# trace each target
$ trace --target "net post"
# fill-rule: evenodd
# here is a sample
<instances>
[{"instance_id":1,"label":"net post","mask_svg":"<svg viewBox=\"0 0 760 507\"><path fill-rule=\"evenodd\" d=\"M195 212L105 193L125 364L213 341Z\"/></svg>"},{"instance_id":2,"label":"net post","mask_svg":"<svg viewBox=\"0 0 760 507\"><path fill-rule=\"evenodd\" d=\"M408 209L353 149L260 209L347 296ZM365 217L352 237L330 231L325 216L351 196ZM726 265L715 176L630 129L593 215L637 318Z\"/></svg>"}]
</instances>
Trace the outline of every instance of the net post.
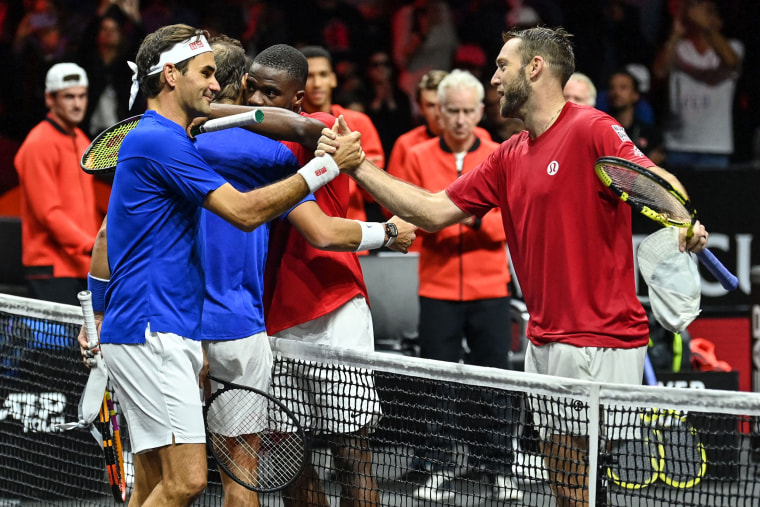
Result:
<instances>
[{"instance_id":1,"label":"net post","mask_svg":"<svg viewBox=\"0 0 760 507\"><path fill-rule=\"evenodd\" d=\"M588 471L589 505L594 506L601 505L597 503L597 483L599 460L599 439L601 422L600 421L600 385L593 385L590 391L589 401L588 422L588 436L589 440L588 451ZM601 504L605 506L606 502Z\"/></svg>"},{"instance_id":2,"label":"net post","mask_svg":"<svg viewBox=\"0 0 760 507\"><path fill-rule=\"evenodd\" d=\"M752 359L752 392L760 392L760 265L756 265L751 268L750 274L751 286L751 303L750 308L751 344L750 356ZM756 463L760 463L760 418L754 416L751 431L750 443L752 460Z\"/></svg>"}]
</instances>

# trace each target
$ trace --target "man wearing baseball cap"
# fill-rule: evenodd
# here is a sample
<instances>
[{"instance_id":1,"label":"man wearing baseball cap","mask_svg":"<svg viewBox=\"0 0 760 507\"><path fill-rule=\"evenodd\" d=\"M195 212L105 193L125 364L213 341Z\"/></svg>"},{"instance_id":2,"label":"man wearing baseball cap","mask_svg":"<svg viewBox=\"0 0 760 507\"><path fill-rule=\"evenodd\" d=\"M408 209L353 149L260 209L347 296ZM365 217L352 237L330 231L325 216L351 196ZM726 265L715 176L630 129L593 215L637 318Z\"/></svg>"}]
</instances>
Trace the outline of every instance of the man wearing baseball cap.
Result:
<instances>
[{"instance_id":1,"label":"man wearing baseball cap","mask_svg":"<svg viewBox=\"0 0 760 507\"><path fill-rule=\"evenodd\" d=\"M30 297L63 303L78 304L77 293L87 288L87 276L93 244L99 227L92 176L86 174L79 167L80 158L90 141L78 126L83 119L86 110L88 79L85 70L73 63L57 63L50 68L46 76L45 99L49 114L29 132L14 159L21 190L22 259Z\"/></svg>"}]
</instances>

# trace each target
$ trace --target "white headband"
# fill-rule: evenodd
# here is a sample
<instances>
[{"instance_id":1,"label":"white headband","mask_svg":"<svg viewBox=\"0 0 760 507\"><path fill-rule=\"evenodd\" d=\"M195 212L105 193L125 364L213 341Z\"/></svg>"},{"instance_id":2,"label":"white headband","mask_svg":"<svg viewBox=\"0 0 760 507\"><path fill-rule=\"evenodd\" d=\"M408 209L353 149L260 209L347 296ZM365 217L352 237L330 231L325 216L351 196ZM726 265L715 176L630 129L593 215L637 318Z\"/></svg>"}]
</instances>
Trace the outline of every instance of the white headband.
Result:
<instances>
[{"instance_id":1,"label":"white headband","mask_svg":"<svg viewBox=\"0 0 760 507\"><path fill-rule=\"evenodd\" d=\"M150 68L146 74L147 77L161 72L167 63L175 64L183 61L203 53L212 51L207 40L202 34L198 36L194 36L182 42L176 44L171 48L160 55L159 62ZM128 65L133 72L129 106L129 110L131 110L139 89L138 70L137 66L134 62L128 61Z\"/></svg>"}]
</instances>

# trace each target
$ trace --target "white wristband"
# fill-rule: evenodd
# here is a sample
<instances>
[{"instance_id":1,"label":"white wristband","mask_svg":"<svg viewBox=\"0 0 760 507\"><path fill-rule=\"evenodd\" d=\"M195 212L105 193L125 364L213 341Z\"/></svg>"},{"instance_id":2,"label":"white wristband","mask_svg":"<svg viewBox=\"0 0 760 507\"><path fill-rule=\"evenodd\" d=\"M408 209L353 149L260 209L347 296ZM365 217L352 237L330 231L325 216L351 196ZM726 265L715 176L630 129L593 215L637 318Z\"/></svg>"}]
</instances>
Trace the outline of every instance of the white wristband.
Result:
<instances>
[{"instance_id":1,"label":"white wristband","mask_svg":"<svg viewBox=\"0 0 760 507\"><path fill-rule=\"evenodd\" d=\"M340 169L330 155L327 154L314 158L303 167L297 171L305 180L311 193L317 190L340 174Z\"/></svg>"},{"instance_id":2,"label":"white wristband","mask_svg":"<svg viewBox=\"0 0 760 507\"><path fill-rule=\"evenodd\" d=\"M382 247L385 243L385 229L384 224L376 222L371 222L371 223L359 221L355 221L361 226L362 235L360 243L356 251L370 250Z\"/></svg>"}]
</instances>

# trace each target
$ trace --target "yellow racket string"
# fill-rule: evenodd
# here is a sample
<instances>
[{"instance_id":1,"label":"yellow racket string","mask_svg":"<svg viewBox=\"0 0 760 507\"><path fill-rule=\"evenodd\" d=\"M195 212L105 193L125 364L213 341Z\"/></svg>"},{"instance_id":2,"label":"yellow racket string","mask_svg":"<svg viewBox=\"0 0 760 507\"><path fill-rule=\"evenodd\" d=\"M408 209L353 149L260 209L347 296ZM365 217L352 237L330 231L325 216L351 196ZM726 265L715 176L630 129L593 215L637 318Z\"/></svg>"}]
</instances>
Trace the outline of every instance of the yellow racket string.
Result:
<instances>
[{"instance_id":1,"label":"yellow racket string","mask_svg":"<svg viewBox=\"0 0 760 507\"><path fill-rule=\"evenodd\" d=\"M89 151L84 158L83 167L89 170L100 170L115 167L118 160L119 149L126 134L139 124L140 118L135 119L118 125L111 130L105 132L94 142Z\"/></svg>"},{"instance_id":2,"label":"yellow racket string","mask_svg":"<svg viewBox=\"0 0 760 507\"><path fill-rule=\"evenodd\" d=\"M616 164L602 163L601 167L606 177L602 180L609 186L613 186L623 193L625 201L631 200L642 206L648 211L647 216L665 225L686 226L692 224L692 215L683 203L683 198L678 196L676 192L671 192L656 181L634 170Z\"/></svg>"}]
</instances>

